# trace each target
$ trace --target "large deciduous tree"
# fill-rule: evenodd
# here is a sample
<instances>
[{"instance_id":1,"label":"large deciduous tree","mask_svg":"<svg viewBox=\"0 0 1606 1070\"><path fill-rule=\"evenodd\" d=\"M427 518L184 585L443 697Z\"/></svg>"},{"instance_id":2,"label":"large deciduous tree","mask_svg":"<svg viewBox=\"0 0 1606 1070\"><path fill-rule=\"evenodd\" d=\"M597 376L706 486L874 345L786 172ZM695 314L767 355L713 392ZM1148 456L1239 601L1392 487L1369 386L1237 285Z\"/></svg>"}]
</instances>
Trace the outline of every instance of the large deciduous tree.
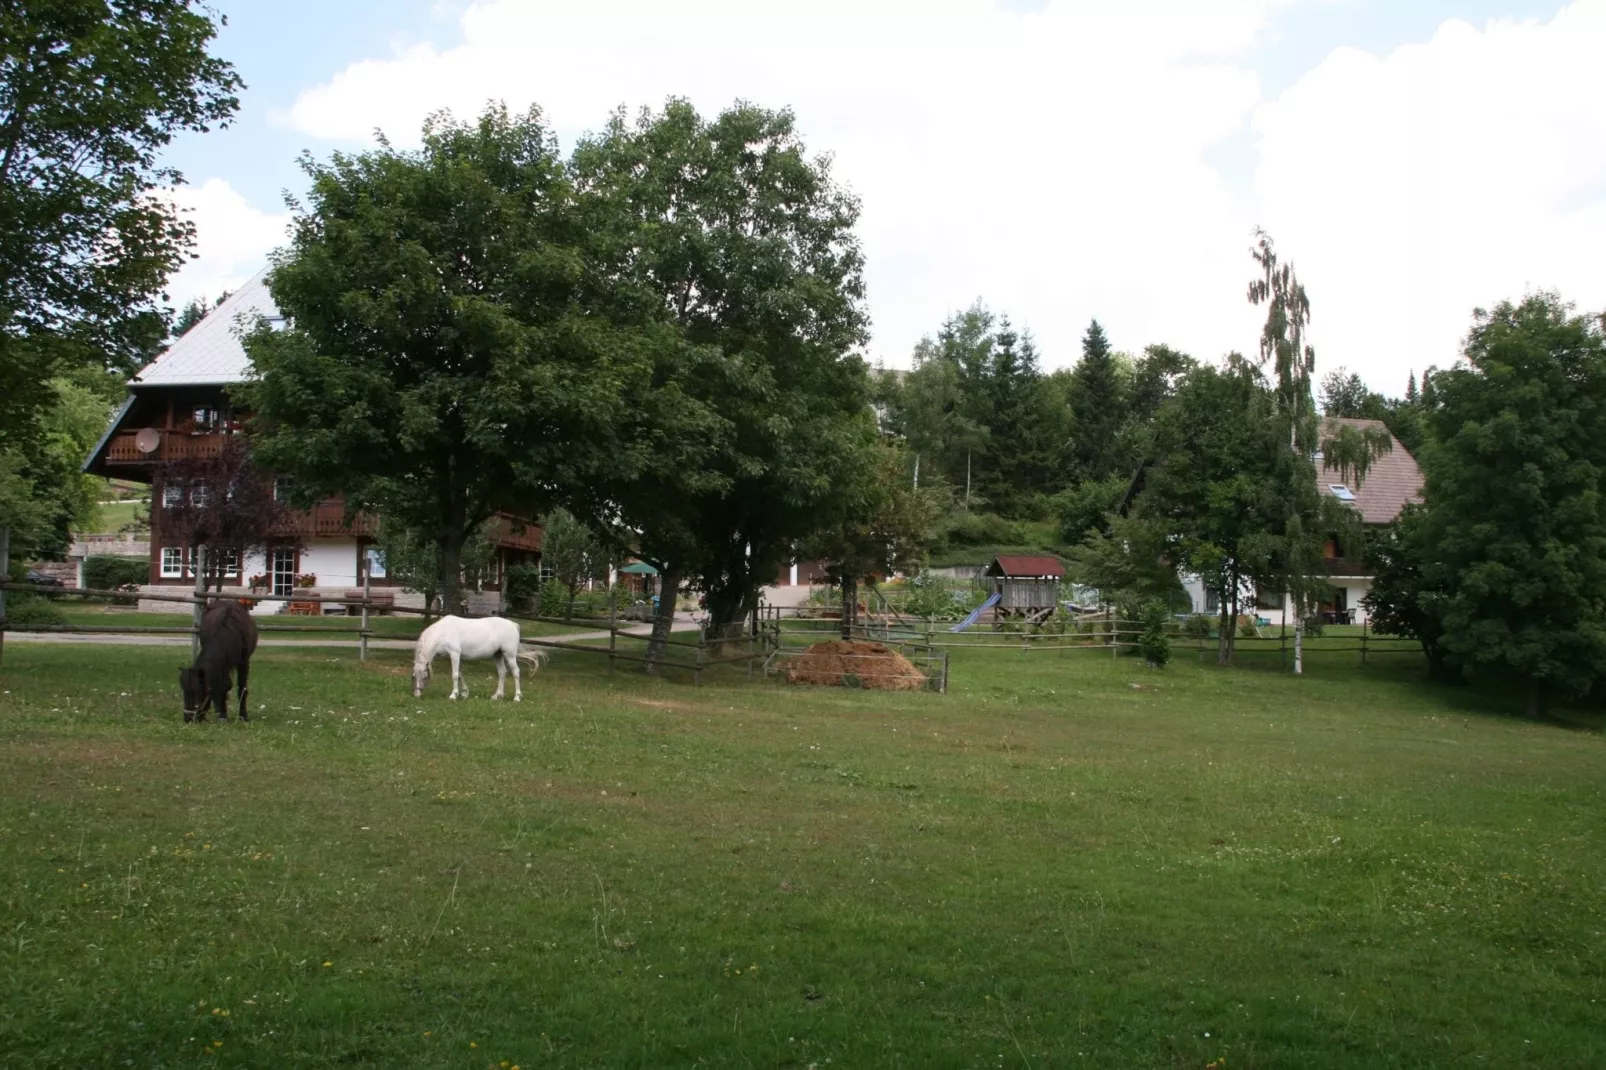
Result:
<instances>
[{"instance_id":1,"label":"large deciduous tree","mask_svg":"<svg viewBox=\"0 0 1606 1070\"><path fill-rule=\"evenodd\" d=\"M447 612L460 612L464 543L497 511L521 506L531 517L600 472L628 469L631 455L613 448L626 384L645 390L645 381L631 378L635 349L590 309L589 294L600 284L581 247L581 221L555 140L537 110L516 116L495 105L470 124L440 113L426 121L420 150L402 151L383 141L371 152L301 162L312 183L307 206L297 209L291 245L275 259L268 286L288 323L282 331L261 323L246 339L256 375L243 391L256 415L256 451L265 466L294 474L301 496L344 492L350 507L368 510L440 547L440 589Z\"/></svg>"},{"instance_id":2,"label":"large deciduous tree","mask_svg":"<svg viewBox=\"0 0 1606 1070\"><path fill-rule=\"evenodd\" d=\"M60 514L60 503L49 500L59 485L41 445L40 418L60 405L59 383L80 368L112 368L125 375L153 354L166 332L166 311L158 304L165 280L183 261L193 241L193 226L176 215L159 191L183 181L176 169L158 163L158 153L177 133L226 124L237 108L240 81L229 64L206 51L217 29L206 9L188 0L58 0L6 5L0 8L0 453L9 454L4 467L43 501L44 512Z\"/></svg>"},{"instance_id":3,"label":"large deciduous tree","mask_svg":"<svg viewBox=\"0 0 1606 1070\"><path fill-rule=\"evenodd\" d=\"M1537 715L1553 698L1584 695L1606 680L1606 385L1606 342L1599 319L1577 316L1555 295L1539 294L1476 314L1460 365L1432 376L1433 404L1426 414L1430 442L1423 455L1426 508L1401 528L1402 574L1373 593L1373 604L1432 647L1446 669L1512 680L1525 690L1528 710Z\"/></svg>"},{"instance_id":4,"label":"large deciduous tree","mask_svg":"<svg viewBox=\"0 0 1606 1070\"><path fill-rule=\"evenodd\" d=\"M1275 419L1275 398L1255 366L1234 354L1219 368L1204 366L1187 375L1172 400L1162 407L1155 420L1153 459L1134 513L1150 531L1148 537L1130 540L1141 548L1162 547L1170 565L1196 574L1217 600L1220 618L1218 661L1224 665L1232 659L1240 600L1250 588L1260 589L1279 573L1279 545L1288 520L1282 471L1289 454L1285 427Z\"/></svg>"},{"instance_id":5,"label":"large deciduous tree","mask_svg":"<svg viewBox=\"0 0 1606 1070\"><path fill-rule=\"evenodd\" d=\"M740 104L707 121L685 101L670 100L661 112L644 111L634 122L617 113L601 133L583 140L572 157L576 184L588 203L594 244L626 299L615 307L629 325L651 332L656 401L632 417L630 436L655 447L645 461L654 479L607 479L596 497L662 574L665 589L648 661L655 664L667 635L677 585L684 576L701 582L716 626L741 621L800 540L815 530L839 489L855 477L872 426L866 368L857 352L867 337L861 251L853 231L860 206L833 178L827 160L808 155L789 114Z\"/></svg>"}]
</instances>

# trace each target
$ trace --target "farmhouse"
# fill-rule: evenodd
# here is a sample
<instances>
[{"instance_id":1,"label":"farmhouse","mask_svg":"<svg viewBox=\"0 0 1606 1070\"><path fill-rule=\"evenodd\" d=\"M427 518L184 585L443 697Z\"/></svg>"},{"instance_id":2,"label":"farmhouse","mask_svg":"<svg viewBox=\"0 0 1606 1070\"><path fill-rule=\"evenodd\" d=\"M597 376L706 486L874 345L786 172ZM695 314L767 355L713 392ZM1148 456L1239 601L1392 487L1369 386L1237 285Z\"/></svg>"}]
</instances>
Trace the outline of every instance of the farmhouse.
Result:
<instances>
[{"instance_id":1,"label":"farmhouse","mask_svg":"<svg viewBox=\"0 0 1606 1070\"><path fill-rule=\"evenodd\" d=\"M239 325L260 316L276 327L284 322L265 285L266 268L221 303L129 382L129 394L83 467L88 473L152 484L150 570L146 593L195 584L191 553L163 517L176 504L177 487L163 487L163 462L219 455L229 436L243 433L243 414L234 407L225 388L248 377L249 359L241 343ZM285 532L284 545L226 561L226 588L244 590L251 576L265 576L273 594L288 595L296 591L340 597L368 582L398 604L422 606L422 596L400 590L386 570L382 552L375 545L376 526L373 519L360 513L348 519L344 500L337 495L296 513L293 529ZM540 559L541 529L501 515L493 521L494 561L479 590L464 593L470 611L494 610L500 599L500 581L508 565ZM262 602L256 612L279 612L286 603ZM275 497L288 492L287 480L275 480ZM160 610L170 606L150 600L140 608Z\"/></svg>"},{"instance_id":2,"label":"farmhouse","mask_svg":"<svg viewBox=\"0 0 1606 1070\"><path fill-rule=\"evenodd\" d=\"M1322 463L1317 474L1319 489L1358 511L1365 529L1382 528L1395 520L1407 504L1421 501L1422 473L1413 455L1390 432L1391 450L1374 461L1364 480L1357 480L1352 472L1346 480L1337 469ZM1367 618L1362 600L1370 590L1373 577L1363 561L1363 547L1342 545L1336 538L1327 541L1325 577L1334 589L1328 601L1317 608L1318 615L1327 623L1365 623ZM1256 614L1274 624L1282 624L1286 600L1283 596L1251 593L1244 601L1246 614L1252 604ZM1184 585L1193 601L1194 612L1215 615L1219 609L1214 593L1206 591L1197 577L1184 577ZM1388 430L1382 421L1331 417L1324 420L1323 433L1327 437L1337 425L1347 425L1360 430Z\"/></svg>"}]
</instances>

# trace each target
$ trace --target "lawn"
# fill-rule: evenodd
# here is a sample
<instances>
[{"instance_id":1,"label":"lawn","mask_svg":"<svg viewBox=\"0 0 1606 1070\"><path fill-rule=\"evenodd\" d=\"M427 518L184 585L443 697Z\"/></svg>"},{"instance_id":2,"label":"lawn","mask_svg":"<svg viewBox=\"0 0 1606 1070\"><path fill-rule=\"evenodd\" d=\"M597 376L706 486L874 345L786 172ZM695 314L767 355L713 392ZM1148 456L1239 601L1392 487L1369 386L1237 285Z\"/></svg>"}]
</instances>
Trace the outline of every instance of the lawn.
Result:
<instances>
[{"instance_id":1,"label":"lawn","mask_svg":"<svg viewBox=\"0 0 1606 1070\"><path fill-rule=\"evenodd\" d=\"M605 672L596 656L558 652L516 705L488 702L490 669L474 664L469 701L409 697L404 654L265 649L254 668L251 725L182 725L169 663L138 649L7 644L0 673L0 1066L437 1067L1104 1067L1599 1066L1606 1061L1606 744L1599 732L1509 718L1482 693L1430 689L1402 659L1361 669L1348 656L1314 654L1306 678L1180 659L1163 673L1097 654L1025 655L1009 650L955 650L949 695L790 689L732 673L703 688Z\"/></svg>"},{"instance_id":2,"label":"lawn","mask_svg":"<svg viewBox=\"0 0 1606 1070\"><path fill-rule=\"evenodd\" d=\"M101 503L96 506L94 527L98 532L115 533L132 524L141 516L145 517L145 526L148 531L148 503L133 501L120 501L113 503Z\"/></svg>"}]
</instances>

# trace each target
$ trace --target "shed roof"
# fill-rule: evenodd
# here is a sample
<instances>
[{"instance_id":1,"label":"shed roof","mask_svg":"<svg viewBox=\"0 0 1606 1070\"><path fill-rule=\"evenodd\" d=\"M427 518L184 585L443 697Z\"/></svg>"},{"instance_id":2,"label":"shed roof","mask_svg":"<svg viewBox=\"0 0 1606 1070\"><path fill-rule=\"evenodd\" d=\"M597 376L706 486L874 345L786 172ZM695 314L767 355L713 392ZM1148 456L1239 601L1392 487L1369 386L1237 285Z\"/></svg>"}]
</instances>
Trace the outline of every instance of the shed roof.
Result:
<instances>
[{"instance_id":1,"label":"shed roof","mask_svg":"<svg viewBox=\"0 0 1606 1070\"><path fill-rule=\"evenodd\" d=\"M1318 482L1323 493L1334 494L1332 487L1339 485L1347 486L1354 498L1353 504L1366 524L1388 524L1396 518L1407 503L1421 501L1422 473L1413 455L1390 433L1393 449L1374 461L1363 482L1357 484L1352 473L1348 480L1341 479L1337 470L1323 464L1318 474ZM1324 422L1323 432L1330 431L1332 425L1341 424L1363 429L1387 429L1383 421L1349 418L1328 417Z\"/></svg>"},{"instance_id":2,"label":"shed roof","mask_svg":"<svg viewBox=\"0 0 1606 1070\"><path fill-rule=\"evenodd\" d=\"M266 285L267 268L263 268L167 348L163 353L134 376L131 386L175 386L225 384L245 381L250 368L250 361L241 343L241 318L248 324L259 314L271 320L281 318Z\"/></svg>"},{"instance_id":3,"label":"shed roof","mask_svg":"<svg viewBox=\"0 0 1606 1070\"><path fill-rule=\"evenodd\" d=\"M1064 565L1054 556L999 555L989 567L988 574L1010 577L1035 577L1064 578Z\"/></svg>"}]
</instances>

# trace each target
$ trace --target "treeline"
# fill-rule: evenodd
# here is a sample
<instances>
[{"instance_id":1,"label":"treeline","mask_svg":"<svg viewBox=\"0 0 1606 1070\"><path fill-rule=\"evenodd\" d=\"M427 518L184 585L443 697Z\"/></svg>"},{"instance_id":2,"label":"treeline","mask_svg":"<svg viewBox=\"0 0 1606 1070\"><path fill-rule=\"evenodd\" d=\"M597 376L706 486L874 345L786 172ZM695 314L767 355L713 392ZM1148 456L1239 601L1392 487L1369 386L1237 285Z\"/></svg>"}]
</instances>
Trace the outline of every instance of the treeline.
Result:
<instances>
[{"instance_id":1,"label":"treeline","mask_svg":"<svg viewBox=\"0 0 1606 1070\"><path fill-rule=\"evenodd\" d=\"M1165 344L1150 344L1139 353L1114 350L1100 322L1090 323L1074 364L1046 373L1033 338L1015 330L1009 319L979 304L954 316L917 345L910 370L881 370L876 379L876 399L884 428L903 442L910 453L910 479L941 490L944 511L934 538L960 543L991 544L1019 536L1022 521L1053 522L1055 548L1070 549L1107 526L1107 517L1134 485L1141 467L1157 454L1157 418L1190 377L1201 373L1200 361ZM1324 415L1381 420L1409 450L1420 444L1423 397L1431 397L1431 371L1424 373L1421 392L1413 371L1405 397L1389 398L1368 389L1358 376L1340 367L1322 379L1318 399Z\"/></svg>"}]
</instances>

